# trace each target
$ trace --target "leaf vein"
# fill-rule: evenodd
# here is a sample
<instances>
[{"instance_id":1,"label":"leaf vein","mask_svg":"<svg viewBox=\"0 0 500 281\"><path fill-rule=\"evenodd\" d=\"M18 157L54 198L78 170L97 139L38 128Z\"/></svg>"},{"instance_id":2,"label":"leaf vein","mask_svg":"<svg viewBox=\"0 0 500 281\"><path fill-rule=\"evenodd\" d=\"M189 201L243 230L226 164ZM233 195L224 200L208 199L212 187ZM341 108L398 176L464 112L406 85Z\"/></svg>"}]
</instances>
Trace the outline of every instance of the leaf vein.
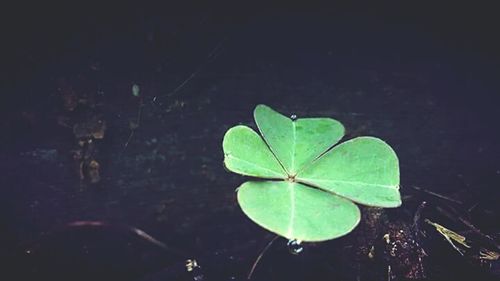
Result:
<instances>
[{"instance_id":1,"label":"leaf vein","mask_svg":"<svg viewBox=\"0 0 500 281\"><path fill-rule=\"evenodd\" d=\"M243 162L251 166L259 168L272 173L279 176L281 178L283 178L284 174L281 174L273 170L256 164L251 162L250 161L235 157L229 154L226 154L226 157L229 158Z\"/></svg>"},{"instance_id":2,"label":"leaf vein","mask_svg":"<svg viewBox=\"0 0 500 281\"><path fill-rule=\"evenodd\" d=\"M397 185L381 184L377 184L367 183L359 181L355 181L337 180L330 180L314 179L300 178L300 181L307 184L312 184L315 182L322 182L337 183L355 185L375 186L385 188L397 189Z\"/></svg>"}]
</instances>

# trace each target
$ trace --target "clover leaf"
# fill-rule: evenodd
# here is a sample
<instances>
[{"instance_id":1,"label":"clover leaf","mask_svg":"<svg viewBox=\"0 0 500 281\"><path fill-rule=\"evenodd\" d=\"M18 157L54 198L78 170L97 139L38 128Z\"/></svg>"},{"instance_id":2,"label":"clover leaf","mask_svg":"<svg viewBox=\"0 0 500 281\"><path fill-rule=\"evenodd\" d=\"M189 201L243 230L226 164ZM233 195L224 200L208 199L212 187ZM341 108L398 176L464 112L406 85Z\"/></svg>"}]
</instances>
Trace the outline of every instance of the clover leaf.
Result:
<instances>
[{"instance_id":1,"label":"clover leaf","mask_svg":"<svg viewBox=\"0 0 500 281\"><path fill-rule=\"evenodd\" d=\"M227 131L223 139L224 163L228 170L244 175L267 179L263 181L247 181L238 188L237 195L239 204L246 215L259 225L286 238L304 241L322 241L336 238L352 231L360 221L360 210L353 202L376 207L397 207L401 205L399 189L399 169L398 158L390 146L380 139L372 137L358 137L336 145L344 135L344 126L339 122L330 118L307 118L291 119L264 105L258 105L254 111L254 118L262 137L249 127L241 125L235 126Z\"/></svg>"}]
</instances>

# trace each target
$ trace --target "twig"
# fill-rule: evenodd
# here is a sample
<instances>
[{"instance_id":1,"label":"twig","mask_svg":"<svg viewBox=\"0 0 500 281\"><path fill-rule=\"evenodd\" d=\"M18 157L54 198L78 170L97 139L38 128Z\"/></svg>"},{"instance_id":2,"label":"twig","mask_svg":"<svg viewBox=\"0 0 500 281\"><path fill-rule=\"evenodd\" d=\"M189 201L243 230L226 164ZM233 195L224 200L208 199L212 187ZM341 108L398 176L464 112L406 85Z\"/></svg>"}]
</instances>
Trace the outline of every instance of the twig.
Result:
<instances>
[{"instance_id":1,"label":"twig","mask_svg":"<svg viewBox=\"0 0 500 281\"><path fill-rule=\"evenodd\" d=\"M416 237L418 237L420 230L419 223L421 218L421 214L424 208L426 207L427 203L426 201L422 201L422 202L417 209L415 213L413 218L413 222L412 227Z\"/></svg>"},{"instance_id":2,"label":"twig","mask_svg":"<svg viewBox=\"0 0 500 281\"><path fill-rule=\"evenodd\" d=\"M457 220L462 223L475 233L486 241L487 241L497 249L500 249L500 245L490 236L484 233L469 221L462 216L460 216L458 212L454 209L448 206L448 207L451 211L446 210L440 207L436 207L437 210L441 213L453 220Z\"/></svg>"},{"instance_id":3,"label":"twig","mask_svg":"<svg viewBox=\"0 0 500 281\"><path fill-rule=\"evenodd\" d=\"M361 281L361 272L360 274L361 269L361 265L358 261L356 268L356 281Z\"/></svg>"},{"instance_id":4,"label":"twig","mask_svg":"<svg viewBox=\"0 0 500 281\"><path fill-rule=\"evenodd\" d=\"M416 186L412 186L413 189L417 190L439 198L442 199L459 204L463 204L463 202L458 200L435 192L425 189L421 187Z\"/></svg>"},{"instance_id":5,"label":"twig","mask_svg":"<svg viewBox=\"0 0 500 281\"><path fill-rule=\"evenodd\" d=\"M470 213L479 205L479 202L478 202L474 204L469 208L468 209L467 211Z\"/></svg>"},{"instance_id":6,"label":"twig","mask_svg":"<svg viewBox=\"0 0 500 281\"><path fill-rule=\"evenodd\" d=\"M473 232L482 237L482 238L487 240L495 246L497 250L500 250L500 247L495 241L492 237L487 234L485 234L482 232L469 221L464 218L460 216L458 216L458 218L460 221L461 222L471 229Z\"/></svg>"},{"instance_id":7,"label":"twig","mask_svg":"<svg viewBox=\"0 0 500 281\"><path fill-rule=\"evenodd\" d=\"M467 248L471 248L470 247L466 242L466 238L463 236L451 230L450 230L439 224L431 221L429 219L425 219L425 222L435 227L436 231L438 231L448 242L453 248L463 256L465 251L465 250L461 249L456 245L455 245L454 241Z\"/></svg>"},{"instance_id":8,"label":"twig","mask_svg":"<svg viewBox=\"0 0 500 281\"><path fill-rule=\"evenodd\" d=\"M216 53L221 49L223 43L226 38L224 37L212 50L208 55L205 61L196 68L195 71L190 74L183 82L178 85L175 89L168 93L163 95L153 97L152 102L152 103L156 103L157 99L166 96L170 97L175 94L179 91L190 81L197 75L200 73L204 66L205 66L209 63L215 60L219 54L220 53Z\"/></svg>"},{"instance_id":9,"label":"twig","mask_svg":"<svg viewBox=\"0 0 500 281\"><path fill-rule=\"evenodd\" d=\"M68 227L94 227L98 228L113 227L113 226L123 228L133 233L142 239L164 250L182 257L187 257L186 253L178 249L168 246L164 243L160 241L144 231L140 229L133 226L127 225L114 224L102 221L88 221L84 220L82 221L75 221L71 222L66 225Z\"/></svg>"},{"instance_id":10,"label":"twig","mask_svg":"<svg viewBox=\"0 0 500 281\"><path fill-rule=\"evenodd\" d=\"M137 113L137 115L134 126L130 126L130 133L128 138L124 145L123 153L126 150L130 142L134 135L135 131L139 126L141 118L142 112L142 107L144 106L143 101L143 100L141 97Z\"/></svg>"},{"instance_id":11,"label":"twig","mask_svg":"<svg viewBox=\"0 0 500 281\"><path fill-rule=\"evenodd\" d=\"M247 277L247 280L250 280L252 277L254 271L260 260L264 254L270 247L277 238L279 238L279 236L277 234L265 247L260 253L253 264L251 269Z\"/></svg>"}]
</instances>

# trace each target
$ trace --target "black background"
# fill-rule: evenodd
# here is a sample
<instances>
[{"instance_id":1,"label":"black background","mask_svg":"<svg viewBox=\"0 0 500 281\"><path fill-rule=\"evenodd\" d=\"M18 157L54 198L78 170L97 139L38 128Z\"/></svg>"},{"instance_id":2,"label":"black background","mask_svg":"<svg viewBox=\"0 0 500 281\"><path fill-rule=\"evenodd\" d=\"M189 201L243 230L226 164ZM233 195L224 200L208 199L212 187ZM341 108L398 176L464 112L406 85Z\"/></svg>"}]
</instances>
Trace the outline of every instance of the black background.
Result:
<instances>
[{"instance_id":1,"label":"black background","mask_svg":"<svg viewBox=\"0 0 500 281\"><path fill-rule=\"evenodd\" d=\"M404 186L419 185L443 194L464 193L469 205L488 206L498 218L498 185L500 181L498 111L500 99L500 46L498 32L500 22L494 2L470 1L466 4L450 1L351 1L301 5L290 2L259 3L248 1L165 1L162 5L148 6L142 3L97 4L87 3L21 3L2 8L1 75L1 213L2 249L14 276L33 280L34 276L67 276L87 278L126 278L133 280L171 264L182 263L182 258L170 257L128 235L122 226L101 233L73 232L64 228L65 224L78 220L96 220L139 227L168 244L174 244L197 256L222 261L212 266L220 278L240 277L247 271L257 251L270 236L243 216L234 200L234 190L244 179L224 170L220 143L225 130L238 123L253 124L251 112L257 103L265 103L288 115L333 117L344 123L348 130L347 136L376 135L392 145L400 157L402 193L407 195ZM73 82L86 91L102 91L104 104L102 111L108 124L106 136L98 145L103 180L97 185L82 185L73 169L70 152L76 145L71 132L57 125L57 116L63 112L57 89L61 77ZM131 85L139 84L144 98L143 119L129 147L122 149L129 134L128 121L137 115L137 101L131 98ZM450 274L452 263L443 262L443 267L434 278L468 278L468 268ZM299 280L314 269L315 258L304 262L303 274L282 275ZM24 253L34 243L41 248L39 257L27 258ZM157 208L169 198L166 221L158 218ZM272 276L294 262L282 257ZM499 231L497 222L486 221L484 228ZM354 275L347 271L331 278L347 280ZM411 213L415 206L410 204L403 207L403 212ZM90 65L99 65L97 72Z\"/></svg>"}]
</instances>

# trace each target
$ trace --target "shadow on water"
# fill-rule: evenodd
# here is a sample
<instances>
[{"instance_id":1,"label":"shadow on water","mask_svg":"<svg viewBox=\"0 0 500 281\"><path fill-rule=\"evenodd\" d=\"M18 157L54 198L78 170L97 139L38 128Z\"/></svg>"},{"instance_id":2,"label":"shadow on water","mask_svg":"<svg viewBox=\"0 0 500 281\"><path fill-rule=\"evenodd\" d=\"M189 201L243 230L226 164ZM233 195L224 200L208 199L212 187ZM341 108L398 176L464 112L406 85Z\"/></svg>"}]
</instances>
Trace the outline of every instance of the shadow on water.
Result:
<instances>
[{"instance_id":1,"label":"shadow on water","mask_svg":"<svg viewBox=\"0 0 500 281\"><path fill-rule=\"evenodd\" d=\"M114 17L104 8L93 18L85 14L87 7L64 27L47 23L36 29L26 22L19 28L26 36L8 61L10 82L4 87L10 94L2 98L1 172L2 177L0 225L3 255L12 274L20 280L244 280L257 256L273 236L247 219L237 205L234 189L245 179L224 170L221 143L225 130L238 123L254 126L251 113L256 104L265 103L288 115L333 117L346 125L348 138L366 134L382 138L394 147L400 159L402 194L407 200L401 209L388 211L391 219L409 222L422 199L431 203L425 216L435 216L457 229L461 227L435 210L444 202L413 190L414 185L462 200L461 208L478 207L468 217L487 233L498 233L500 170L497 121L499 59L487 38L473 30L491 30L491 23L481 21L458 32L440 19L444 12L439 6L430 11L390 5L363 10L347 5L330 10L239 7L225 3L199 9L176 6L164 13L154 9L127 7L123 15ZM369 267L367 272L356 266L354 244L359 232L333 241L305 246L299 255L290 254L286 240L278 239L264 255L251 280L324 280L326 276L341 280L355 280L359 275L387 281L386 268ZM435 235L429 242L430 280L452 277L456 280L492 277L462 260ZM53 41L35 44L44 25ZM195 259L201 266L193 272L186 272L186 259ZM83 221L103 224L74 227L69 224ZM168 246L167 250L144 236L149 235ZM132 85L140 86L140 96L132 96ZM97 128L89 120L105 121L106 126ZM449 16L456 22L465 9ZM477 41L476 45L465 42L469 37ZM425 12L431 22L419 18ZM137 228L145 232L142 236L132 230Z\"/></svg>"}]
</instances>

